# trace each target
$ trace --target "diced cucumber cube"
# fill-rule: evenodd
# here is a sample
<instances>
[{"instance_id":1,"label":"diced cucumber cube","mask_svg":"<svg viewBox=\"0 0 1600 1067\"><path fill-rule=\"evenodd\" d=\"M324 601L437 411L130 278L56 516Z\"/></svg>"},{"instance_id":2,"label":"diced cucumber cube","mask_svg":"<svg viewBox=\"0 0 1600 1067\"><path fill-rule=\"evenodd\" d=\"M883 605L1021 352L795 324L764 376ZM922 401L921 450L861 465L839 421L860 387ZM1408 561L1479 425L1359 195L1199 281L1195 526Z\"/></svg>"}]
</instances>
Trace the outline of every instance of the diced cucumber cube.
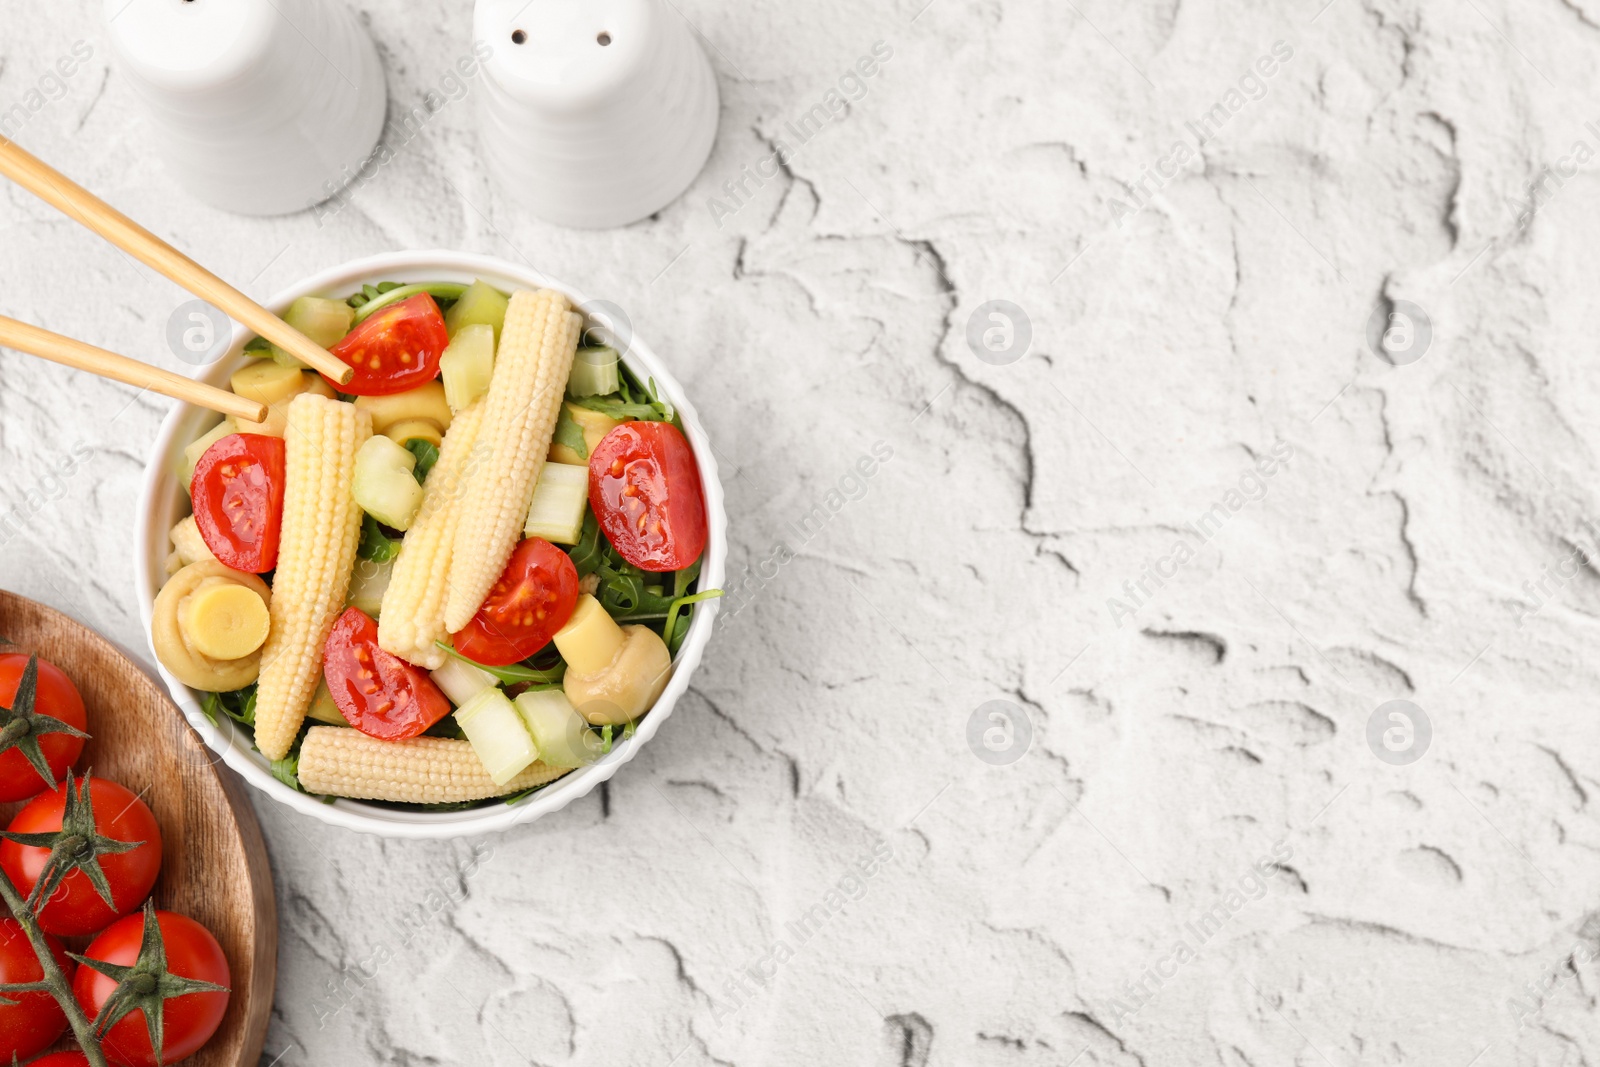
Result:
<instances>
[{"instance_id":1,"label":"diced cucumber cube","mask_svg":"<svg viewBox=\"0 0 1600 1067\"><path fill-rule=\"evenodd\" d=\"M488 391L494 365L496 338L495 329L487 324L478 323L465 326L456 332L439 360L446 401L451 413L458 413Z\"/></svg>"},{"instance_id":2,"label":"diced cucumber cube","mask_svg":"<svg viewBox=\"0 0 1600 1067\"><path fill-rule=\"evenodd\" d=\"M380 435L369 438L356 453L352 491L354 498L366 513L385 525L401 531L408 529L422 503L423 490L411 473L416 461L415 455L400 444Z\"/></svg>"},{"instance_id":3,"label":"diced cucumber cube","mask_svg":"<svg viewBox=\"0 0 1600 1067\"><path fill-rule=\"evenodd\" d=\"M295 300L283 317L285 322L323 348L329 348L345 337L350 331L355 313L345 302L316 297L302 297ZM272 359L286 366L304 367L303 363L281 348L272 345Z\"/></svg>"},{"instance_id":4,"label":"diced cucumber cube","mask_svg":"<svg viewBox=\"0 0 1600 1067\"><path fill-rule=\"evenodd\" d=\"M445 316L447 329L453 338L464 327L475 324L483 324L492 327L497 344L509 301L507 296L481 280L475 280L461 295Z\"/></svg>"},{"instance_id":5,"label":"diced cucumber cube","mask_svg":"<svg viewBox=\"0 0 1600 1067\"><path fill-rule=\"evenodd\" d=\"M496 785L504 785L534 761L537 755L533 740L521 716L511 702L498 687L484 689L455 712L456 721Z\"/></svg>"},{"instance_id":6,"label":"diced cucumber cube","mask_svg":"<svg viewBox=\"0 0 1600 1067\"><path fill-rule=\"evenodd\" d=\"M375 619L379 618L384 595L391 581L394 562L392 558L384 561L377 561L358 559L355 565L345 606L353 606Z\"/></svg>"},{"instance_id":7,"label":"diced cucumber cube","mask_svg":"<svg viewBox=\"0 0 1600 1067\"><path fill-rule=\"evenodd\" d=\"M566 768L585 766L600 757L600 744L580 714L575 710L563 691L558 689L528 691L519 695L514 702L537 746L539 760L548 766Z\"/></svg>"},{"instance_id":8,"label":"diced cucumber cube","mask_svg":"<svg viewBox=\"0 0 1600 1067\"><path fill-rule=\"evenodd\" d=\"M615 349L605 346L577 348L567 385L567 394L574 398L609 395L620 390L619 355Z\"/></svg>"}]
</instances>

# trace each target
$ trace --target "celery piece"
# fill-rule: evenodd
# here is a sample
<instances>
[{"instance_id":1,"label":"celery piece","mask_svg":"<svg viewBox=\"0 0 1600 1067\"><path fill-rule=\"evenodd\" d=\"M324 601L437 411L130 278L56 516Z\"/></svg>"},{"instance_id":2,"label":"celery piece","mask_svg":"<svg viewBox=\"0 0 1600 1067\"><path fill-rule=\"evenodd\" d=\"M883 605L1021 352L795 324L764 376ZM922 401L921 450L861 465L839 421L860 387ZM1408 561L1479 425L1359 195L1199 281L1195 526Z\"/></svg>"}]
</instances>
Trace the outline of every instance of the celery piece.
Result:
<instances>
[{"instance_id":1,"label":"celery piece","mask_svg":"<svg viewBox=\"0 0 1600 1067\"><path fill-rule=\"evenodd\" d=\"M474 323L463 327L455 333L440 358L440 369L447 403L452 414L458 413L487 392L492 374L495 356L495 329L488 324Z\"/></svg>"},{"instance_id":2,"label":"celery piece","mask_svg":"<svg viewBox=\"0 0 1600 1067\"><path fill-rule=\"evenodd\" d=\"M585 766L595 761L600 756L598 739L561 689L529 690L519 695L514 702L537 746L539 760L548 766L566 768Z\"/></svg>"},{"instance_id":3,"label":"celery piece","mask_svg":"<svg viewBox=\"0 0 1600 1067\"><path fill-rule=\"evenodd\" d=\"M431 678L456 707L465 705L482 691L496 685L495 676L460 659L449 658L442 667L431 672Z\"/></svg>"},{"instance_id":4,"label":"celery piece","mask_svg":"<svg viewBox=\"0 0 1600 1067\"><path fill-rule=\"evenodd\" d=\"M537 755L533 740L523 720L511 702L498 687L483 689L455 712L455 719L496 785L504 785L534 761Z\"/></svg>"},{"instance_id":5,"label":"celery piece","mask_svg":"<svg viewBox=\"0 0 1600 1067\"><path fill-rule=\"evenodd\" d=\"M479 279L474 281L470 286L462 287L459 298L446 315L446 327L452 337L469 325L480 324L491 326L497 345L509 301L506 295Z\"/></svg>"},{"instance_id":6,"label":"celery piece","mask_svg":"<svg viewBox=\"0 0 1600 1067\"><path fill-rule=\"evenodd\" d=\"M408 529L422 503L423 490L411 473L417 458L412 452L385 436L375 435L367 440L357 451L351 492L355 500L366 513L385 525L400 531Z\"/></svg>"},{"instance_id":7,"label":"celery piece","mask_svg":"<svg viewBox=\"0 0 1600 1067\"><path fill-rule=\"evenodd\" d=\"M352 328L355 312L346 303L317 297L302 297L295 300L283 317L284 321L321 347L330 348L344 338ZM304 364L283 349L273 344L271 350L272 358L281 365L304 368Z\"/></svg>"},{"instance_id":8,"label":"celery piece","mask_svg":"<svg viewBox=\"0 0 1600 1067\"><path fill-rule=\"evenodd\" d=\"M577 348L567 385L567 394L574 398L609 395L620 390L619 356L615 349L605 346Z\"/></svg>"},{"instance_id":9,"label":"celery piece","mask_svg":"<svg viewBox=\"0 0 1600 1067\"><path fill-rule=\"evenodd\" d=\"M556 544L576 545L580 539L588 498L588 467L554 462L546 462L541 469L532 498L524 529L525 537L539 537Z\"/></svg>"}]
</instances>

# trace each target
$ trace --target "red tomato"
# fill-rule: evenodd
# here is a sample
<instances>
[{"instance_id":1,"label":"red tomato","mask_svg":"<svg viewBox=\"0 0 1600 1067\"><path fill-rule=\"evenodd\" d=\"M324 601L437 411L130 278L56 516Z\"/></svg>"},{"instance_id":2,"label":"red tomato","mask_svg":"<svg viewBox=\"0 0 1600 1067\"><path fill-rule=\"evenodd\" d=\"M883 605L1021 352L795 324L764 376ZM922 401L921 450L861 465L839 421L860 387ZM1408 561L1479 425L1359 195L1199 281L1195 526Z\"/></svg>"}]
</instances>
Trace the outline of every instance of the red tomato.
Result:
<instances>
[{"instance_id":1,"label":"red tomato","mask_svg":"<svg viewBox=\"0 0 1600 1067\"><path fill-rule=\"evenodd\" d=\"M91 778L89 790L97 833L116 841L142 842L141 846L120 854L103 854L97 859L108 881L115 909L108 908L82 870L69 872L40 911L39 923L44 932L67 937L93 933L140 906L149 895L161 867L161 834L155 818L143 801L124 787L107 779ZM34 799L17 814L7 829L15 833L46 833L61 830L65 804L66 782ZM0 867L24 895L30 893L48 859L48 849L7 841L0 842Z\"/></svg>"},{"instance_id":2,"label":"red tomato","mask_svg":"<svg viewBox=\"0 0 1600 1067\"><path fill-rule=\"evenodd\" d=\"M438 374L440 356L450 340L445 323L433 296L422 293L378 310L330 349L331 353L355 369L352 382L341 384L325 378L331 385L348 395L385 395L405 391L429 382Z\"/></svg>"},{"instance_id":3,"label":"red tomato","mask_svg":"<svg viewBox=\"0 0 1600 1067\"><path fill-rule=\"evenodd\" d=\"M520 542L477 614L454 637L454 647L461 655L487 665L503 666L524 660L548 644L553 634L568 622L577 602L579 578L570 556L541 538L530 538Z\"/></svg>"},{"instance_id":4,"label":"red tomato","mask_svg":"<svg viewBox=\"0 0 1600 1067\"><path fill-rule=\"evenodd\" d=\"M367 735L386 740L402 740L419 735L451 711L451 704L426 671L378 647L376 622L357 608L350 607L336 620L324 647L324 676L338 710L351 725Z\"/></svg>"},{"instance_id":5,"label":"red tomato","mask_svg":"<svg viewBox=\"0 0 1600 1067\"><path fill-rule=\"evenodd\" d=\"M157 910L155 914L162 935L167 971L175 976L227 986L232 982L227 959L215 937L202 924L177 913ZM170 1065L195 1053L210 1039L224 1016L231 995L226 991L200 991L166 999L163 1005L164 1036L161 1061ZM101 1043L108 1059L125 1067L155 1067L157 1060L152 1048L143 1009L131 1011L107 1031ZM133 914L120 919L98 936L85 951L86 957L131 967L138 958L144 927L144 914ZM117 981L86 966L81 966L73 982L75 997L89 1018L94 1018L117 985Z\"/></svg>"},{"instance_id":6,"label":"red tomato","mask_svg":"<svg viewBox=\"0 0 1600 1067\"><path fill-rule=\"evenodd\" d=\"M49 992L0 994L4 998L15 1002L14 1006L0 1006L0 1060L9 1063L15 1057L26 1059L51 1045L66 1028L66 1016ZM35 982L44 978L44 972L20 924L12 919L0 919L0 984ZM70 980L73 966L59 942L47 935L46 940L58 966Z\"/></svg>"},{"instance_id":7,"label":"red tomato","mask_svg":"<svg viewBox=\"0 0 1600 1067\"><path fill-rule=\"evenodd\" d=\"M82 730L87 728L85 705L74 683L55 665L40 658L37 668L37 683L34 710ZM18 749L14 747L0 754L0 803L28 799L49 786ZM66 733L48 733L39 738L39 745L55 780L60 782L66 770L79 757L85 740ZM0 655L0 706L11 708L29 656L7 652Z\"/></svg>"},{"instance_id":8,"label":"red tomato","mask_svg":"<svg viewBox=\"0 0 1600 1067\"><path fill-rule=\"evenodd\" d=\"M31 1062L27 1067L89 1067L89 1060L81 1051L61 1051Z\"/></svg>"},{"instance_id":9,"label":"red tomato","mask_svg":"<svg viewBox=\"0 0 1600 1067\"><path fill-rule=\"evenodd\" d=\"M190 488L196 525L206 545L223 565L249 573L266 573L276 567L281 527L285 481L286 447L284 439L256 434L231 434L210 445L197 464Z\"/></svg>"},{"instance_id":10,"label":"red tomato","mask_svg":"<svg viewBox=\"0 0 1600 1067\"><path fill-rule=\"evenodd\" d=\"M707 537L707 519L699 470L687 440L673 425L661 422L627 422L612 429L594 450L589 463L589 502L606 537L626 561L645 571L663 572L684 569L701 556Z\"/></svg>"}]
</instances>

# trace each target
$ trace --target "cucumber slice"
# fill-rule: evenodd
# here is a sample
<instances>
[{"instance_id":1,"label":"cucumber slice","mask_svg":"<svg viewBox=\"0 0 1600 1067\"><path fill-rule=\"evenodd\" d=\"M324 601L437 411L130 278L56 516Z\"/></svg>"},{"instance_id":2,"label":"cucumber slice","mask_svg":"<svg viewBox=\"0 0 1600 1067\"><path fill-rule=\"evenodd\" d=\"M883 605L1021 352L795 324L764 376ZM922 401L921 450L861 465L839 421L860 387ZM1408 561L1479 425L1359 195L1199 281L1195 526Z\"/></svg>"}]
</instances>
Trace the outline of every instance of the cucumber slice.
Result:
<instances>
[{"instance_id":1,"label":"cucumber slice","mask_svg":"<svg viewBox=\"0 0 1600 1067\"><path fill-rule=\"evenodd\" d=\"M408 529L422 503L423 490L411 473L416 461L415 454L385 436L373 436L366 441L357 452L355 459L352 495L365 512L381 523L400 531Z\"/></svg>"},{"instance_id":2,"label":"cucumber slice","mask_svg":"<svg viewBox=\"0 0 1600 1067\"><path fill-rule=\"evenodd\" d=\"M569 768L584 766L595 761L601 753L598 739L560 689L526 691L519 695L513 703L534 739L540 762L552 767Z\"/></svg>"},{"instance_id":3,"label":"cucumber slice","mask_svg":"<svg viewBox=\"0 0 1600 1067\"><path fill-rule=\"evenodd\" d=\"M496 785L504 785L534 761L537 755L532 738L521 716L511 702L497 686L481 691L454 713L456 721Z\"/></svg>"},{"instance_id":4,"label":"cucumber slice","mask_svg":"<svg viewBox=\"0 0 1600 1067\"><path fill-rule=\"evenodd\" d=\"M619 355L615 349L604 346L577 349L567 385L567 394L574 398L590 396L604 396L620 390Z\"/></svg>"},{"instance_id":5,"label":"cucumber slice","mask_svg":"<svg viewBox=\"0 0 1600 1067\"><path fill-rule=\"evenodd\" d=\"M441 668L431 672L432 679L456 707L463 706L483 690L497 685L497 680L493 675L462 660L451 657Z\"/></svg>"},{"instance_id":6,"label":"cucumber slice","mask_svg":"<svg viewBox=\"0 0 1600 1067\"><path fill-rule=\"evenodd\" d=\"M445 315L447 328L452 337L468 325L483 324L493 327L495 343L498 341L509 301L507 296L481 280L477 280L464 289L457 301Z\"/></svg>"},{"instance_id":7,"label":"cucumber slice","mask_svg":"<svg viewBox=\"0 0 1600 1067\"><path fill-rule=\"evenodd\" d=\"M445 396L451 413L458 413L488 391L494 365L496 338L496 328L488 324L476 323L463 326L455 334L439 360Z\"/></svg>"},{"instance_id":8,"label":"cucumber slice","mask_svg":"<svg viewBox=\"0 0 1600 1067\"><path fill-rule=\"evenodd\" d=\"M344 302L315 297L301 297L294 301L284 316L284 321L323 348L329 348L345 337L352 327L355 311ZM283 366L304 368L304 364L284 350L273 345L271 349L273 359Z\"/></svg>"},{"instance_id":9,"label":"cucumber slice","mask_svg":"<svg viewBox=\"0 0 1600 1067\"><path fill-rule=\"evenodd\" d=\"M376 620L380 615L383 597L391 581L394 562L391 558L383 561L357 560L355 565L346 602L346 607L353 606Z\"/></svg>"},{"instance_id":10,"label":"cucumber slice","mask_svg":"<svg viewBox=\"0 0 1600 1067\"><path fill-rule=\"evenodd\" d=\"M579 542L588 501L588 467L548 461L541 468L525 524L524 536L542 538L555 544L574 545Z\"/></svg>"}]
</instances>

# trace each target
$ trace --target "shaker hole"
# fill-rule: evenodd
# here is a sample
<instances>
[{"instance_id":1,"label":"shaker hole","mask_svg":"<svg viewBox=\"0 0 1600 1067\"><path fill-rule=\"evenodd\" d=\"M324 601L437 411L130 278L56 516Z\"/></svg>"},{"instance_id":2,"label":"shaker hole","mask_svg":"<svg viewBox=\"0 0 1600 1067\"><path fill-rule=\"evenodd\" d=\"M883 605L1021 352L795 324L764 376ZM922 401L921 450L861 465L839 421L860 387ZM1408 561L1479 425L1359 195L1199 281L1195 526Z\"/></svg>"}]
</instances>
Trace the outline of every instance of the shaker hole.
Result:
<instances>
[{"instance_id":1,"label":"shaker hole","mask_svg":"<svg viewBox=\"0 0 1600 1067\"><path fill-rule=\"evenodd\" d=\"M612 42L612 36L607 32L603 31L598 34L596 39L598 44L602 46L609 46Z\"/></svg>"},{"instance_id":2,"label":"shaker hole","mask_svg":"<svg viewBox=\"0 0 1600 1067\"><path fill-rule=\"evenodd\" d=\"M520 45L525 43L527 39L526 33L522 29L518 29L512 32L511 38L514 43Z\"/></svg>"}]
</instances>

